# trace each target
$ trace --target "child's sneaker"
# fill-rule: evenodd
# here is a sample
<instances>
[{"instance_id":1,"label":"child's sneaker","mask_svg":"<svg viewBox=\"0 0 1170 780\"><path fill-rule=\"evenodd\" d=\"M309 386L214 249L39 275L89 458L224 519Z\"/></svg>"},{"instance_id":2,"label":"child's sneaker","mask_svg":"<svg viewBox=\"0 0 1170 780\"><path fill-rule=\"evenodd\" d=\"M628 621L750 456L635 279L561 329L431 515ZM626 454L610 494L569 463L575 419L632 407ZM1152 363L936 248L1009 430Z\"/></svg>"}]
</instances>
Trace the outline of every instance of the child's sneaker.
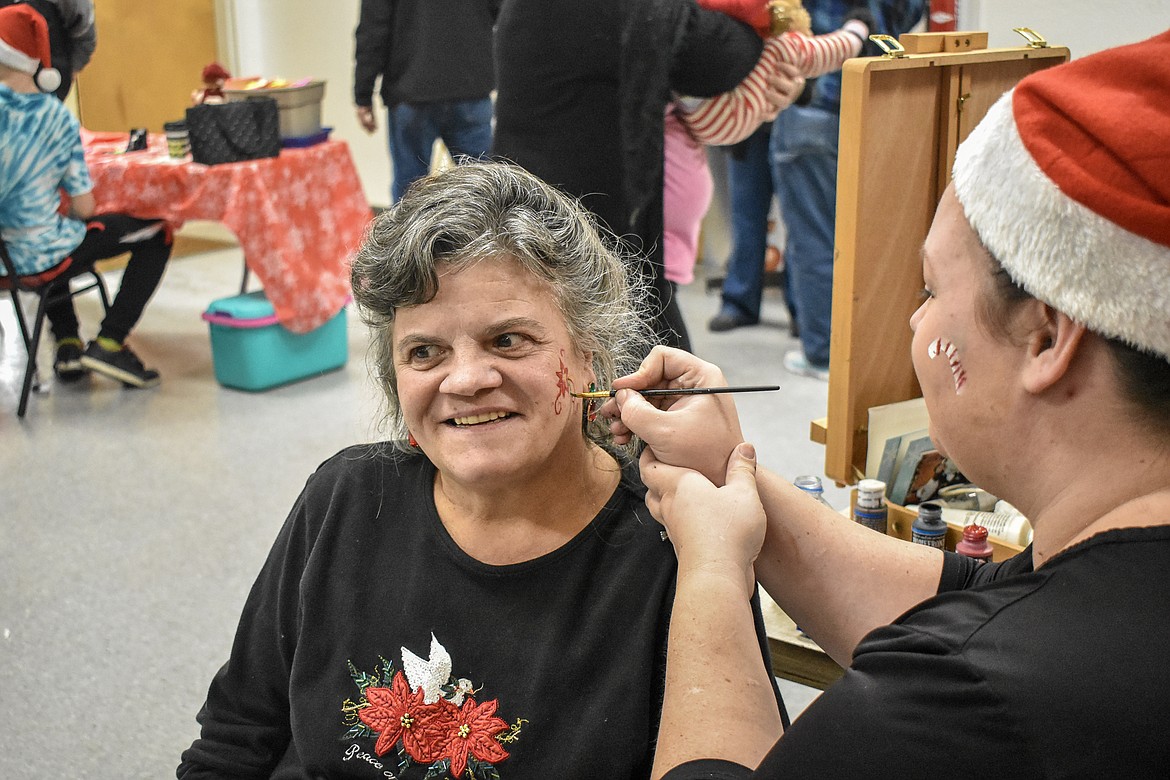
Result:
<instances>
[{"instance_id":1,"label":"child's sneaker","mask_svg":"<svg viewBox=\"0 0 1170 780\"><path fill-rule=\"evenodd\" d=\"M61 382L73 382L82 378L86 372L81 362L82 352L82 342L77 338L66 338L57 342L55 359L53 369L56 376Z\"/></svg>"},{"instance_id":2,"label":"child's sneaker","mask_svg":"<svg viewBox=\"0 0 1170 780\"><path fill-rule=\"evenodd\" d=\"M829 367L821 367L811 364L799 348L785 353L782 362L785 369L794 374L808 377L827 382L829 378Z\"/></svg>"},{"instance_id":3,"label":"child's sneaker","mask_svg":"<svg viewBox=\"0 0 1170 780\"><path fill-rule=\"evenodd\" d=\"M95 340L89 344L79 361L83 367L121 382L125 385L140 388L153 387L159 383L159 375L157 371L147 369L127 345L123 345L116 351L106 350Z\"/></svg>"}]
</instances>

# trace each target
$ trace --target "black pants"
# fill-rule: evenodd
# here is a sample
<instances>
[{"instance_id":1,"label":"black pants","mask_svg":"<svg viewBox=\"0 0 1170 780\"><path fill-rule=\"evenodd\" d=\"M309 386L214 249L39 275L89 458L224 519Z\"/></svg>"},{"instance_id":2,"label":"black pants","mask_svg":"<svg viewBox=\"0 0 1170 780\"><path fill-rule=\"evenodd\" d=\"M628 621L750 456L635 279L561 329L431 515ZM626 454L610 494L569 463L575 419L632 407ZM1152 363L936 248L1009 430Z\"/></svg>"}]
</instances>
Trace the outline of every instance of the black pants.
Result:
<instances>
[{"instance_id":1,"label":"black pants","mask_svg":"<svg viewBox=\"0 0 1170 780\"><path fill-rule=\"evenodd\" d=\"M96 261L117 256L129 251L131 255L123 274L120 285L98 335L122 342L137 323L146 305L161 281L171 250L169 231L164 224L156 233L144 238L135 234L160 224L158 220L144 220L120 214L107 214L92 218L87 224L88 230L82 242L72 254L72 265L59 279L71 278L92 268ZM56 340L79 336L79 325L71 297L66 297L49 306L46 313Z\"/></svg>"}]
</instances>

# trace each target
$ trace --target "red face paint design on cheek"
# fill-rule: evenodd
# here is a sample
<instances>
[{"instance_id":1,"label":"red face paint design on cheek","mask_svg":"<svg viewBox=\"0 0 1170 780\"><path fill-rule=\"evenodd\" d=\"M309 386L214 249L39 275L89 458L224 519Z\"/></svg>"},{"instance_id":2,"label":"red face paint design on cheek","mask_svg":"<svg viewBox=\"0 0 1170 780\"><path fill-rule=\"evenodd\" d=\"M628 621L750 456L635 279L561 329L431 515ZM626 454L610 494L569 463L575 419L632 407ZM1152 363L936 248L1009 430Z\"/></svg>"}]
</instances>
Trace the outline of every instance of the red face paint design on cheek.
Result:
<instances>
[{"instance_id":1,"label":"red face paint design on cheek","mask_svg":"<svg viewBox=\"0 0 1170 780\"><path fill-rule=\"evenodd\" d=\"M560 369L556 372L558 393L554 403L554 412L559 416L562 412L563 408L562 399L569 395L574 389L574 384L569 369L564 362L564 350L562 349L559 356Z\"/></svg>"}]
</instances>

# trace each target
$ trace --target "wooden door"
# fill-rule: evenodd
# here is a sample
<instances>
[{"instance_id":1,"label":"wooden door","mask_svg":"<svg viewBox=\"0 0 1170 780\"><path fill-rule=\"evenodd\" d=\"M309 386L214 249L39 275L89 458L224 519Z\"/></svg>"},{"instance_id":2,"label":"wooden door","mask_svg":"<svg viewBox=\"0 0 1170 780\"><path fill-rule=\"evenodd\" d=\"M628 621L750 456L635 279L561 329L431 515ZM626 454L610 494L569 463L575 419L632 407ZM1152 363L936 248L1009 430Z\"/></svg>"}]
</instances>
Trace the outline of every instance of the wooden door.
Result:
<instances>
[{"instance_id":1,"label":"wooden door","mask_svg":"<svg viewBox=\"0 0 1170 780\"><path fill-rule=\"evenodd\" d=\"M200 88L200 75L204 66L218 58L214 0L94 0L98 46L90 63L77 78L75 87L81 124L88 129L98 131L125 131L139 126L160 133L164 123L183 118L193 90Z\"/></svg>"}]
</instances>

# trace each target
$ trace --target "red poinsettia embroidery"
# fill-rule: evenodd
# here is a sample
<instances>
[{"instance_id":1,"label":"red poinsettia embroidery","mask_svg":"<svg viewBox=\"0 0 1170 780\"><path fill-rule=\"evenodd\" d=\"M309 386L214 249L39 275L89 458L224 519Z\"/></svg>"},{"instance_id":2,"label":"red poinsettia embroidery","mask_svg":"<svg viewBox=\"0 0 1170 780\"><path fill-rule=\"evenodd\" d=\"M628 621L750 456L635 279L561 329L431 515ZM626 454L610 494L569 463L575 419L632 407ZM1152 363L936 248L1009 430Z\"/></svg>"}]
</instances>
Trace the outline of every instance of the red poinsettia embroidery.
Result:
<instances>
[{"instance_id":1,"label":"red poinsettia embroidery","mask_svg":"<svg viewBox=\"0 0 1170 780\"><path fill-rule=\"evenodd\" d=\"M481 761L493 764L508 758L509 754L495 738L497 734L508 729L508 723L494 715L499 705L497 700L491 700L479 705L469 695L459 709L450 704L442 724L444 740L440 756L450 758L450 776L460 778L466 768L469 754Z\"/></svg>"},{"instance_id":2,"label":"red poinsettia embroidery","mask_svg":"<svg viewBox=\"0 0 1170 780\"><path fill-rule=\"evenodd\" d=\"M419 763L428 764L439 759L445 754L442 750L442 740L447 734L439 731L449 716L443 711L447 708L423 704L424 694L421 689L412 692L401 671L394 675L391 688L369 687L364 690L370 706L358 710L359 719L379 735L375 745L375 753L380 756L390 751L401 739L409 756Z\"/></svg>"}]
</instances>

